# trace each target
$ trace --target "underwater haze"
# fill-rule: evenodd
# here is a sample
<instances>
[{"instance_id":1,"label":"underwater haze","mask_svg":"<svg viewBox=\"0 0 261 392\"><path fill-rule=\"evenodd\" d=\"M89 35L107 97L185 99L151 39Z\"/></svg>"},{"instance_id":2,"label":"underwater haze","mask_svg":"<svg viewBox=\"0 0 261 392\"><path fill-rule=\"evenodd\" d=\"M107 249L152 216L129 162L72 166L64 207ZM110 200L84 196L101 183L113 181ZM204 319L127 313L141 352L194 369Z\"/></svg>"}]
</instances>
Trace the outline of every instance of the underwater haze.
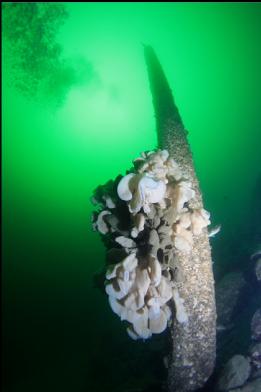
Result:
<instances>
[{"instance_id":1,"label":"underwater haze","mask_svg":"<svg viewBox=\"0 0 261 392\"><path fill-rule=\"evenodd\" d=\"M95 188L129 169L140 152L157 148L156 124L142 44L150 44L155 50L167 77L188 134L206 209L211 212L212 226L222 224L221 232L211 241L216 281L232 269L248 270L250 254L256 238L260 236L261 174L261 3L90 3L5 3L2 7L3 34L2 43L2 97L3 131L2 135L3 279L3 336L4 348L3 391L8 392L44 392L48 391L101 392L132 392L147 390L165 377L165 370L157 351L157 337L151 342L131 342L123 325L109 307L107 297L95 286L94 275L102 271L105 257L105 248L98 234L92 231L91 215L94 208L90 199Z\"/></svg>"}]
</instances>

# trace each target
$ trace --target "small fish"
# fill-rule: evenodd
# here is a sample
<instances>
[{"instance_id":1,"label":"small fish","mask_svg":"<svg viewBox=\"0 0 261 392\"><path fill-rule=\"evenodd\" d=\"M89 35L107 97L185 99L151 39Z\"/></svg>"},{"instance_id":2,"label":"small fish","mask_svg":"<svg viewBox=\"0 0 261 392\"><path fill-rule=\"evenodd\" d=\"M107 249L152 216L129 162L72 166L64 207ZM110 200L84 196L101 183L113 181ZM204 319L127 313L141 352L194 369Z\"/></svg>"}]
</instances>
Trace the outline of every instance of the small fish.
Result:
<instances>
[{"instance_id":1,"label":"small fish","mask_svg":"<svg viewBox=\"0 0 261 392\"><path fill-rule=\"evenodd\" d=\"M221 225L216 225L218 226L215 226L211 229L210 230L208 235L209 239L210 237L214 237L221 229Z\"/></svg>"},{"instance_id":2,"label":"small fish","mask_svg":"<svg viewBox=\"0 0 261 392\"><path fill-rule=\"evenodd\" d=\"M227 330L227 329L228 328L223 325L220 324L216 326L216 328L217 332L221 332Z\"/></svg>"},{"instance_id":3,"label":"small fish","mask_svg":"<svg viewBox=\"0 0 261 392\"><path fill-rule=\"evenodd\" d=\"M229 330L233 329L234 325L232 324L225 325L219 324L217 324L216 328L217 332L229 331Z\"/></svg>"}]
</instances>

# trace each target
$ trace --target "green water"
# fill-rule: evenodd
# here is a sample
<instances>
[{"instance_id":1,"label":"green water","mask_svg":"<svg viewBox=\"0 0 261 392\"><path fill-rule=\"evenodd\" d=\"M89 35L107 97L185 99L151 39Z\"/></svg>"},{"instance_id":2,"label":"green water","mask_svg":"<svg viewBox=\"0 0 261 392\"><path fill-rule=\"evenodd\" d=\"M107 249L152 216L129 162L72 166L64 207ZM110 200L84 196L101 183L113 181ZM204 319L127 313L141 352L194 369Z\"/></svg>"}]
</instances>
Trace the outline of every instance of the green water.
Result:
<instances>
[{"instance_id":1,"label":"green water","mask_svg":"<svg viewBox=\"0 0 261 392\"><path fill-rule=\"evenodd\" d=\"M123 392L140 387L145 388L161 377L154 346L146 343L130 341L117 317L110 310L105 296L93 287L93 275L102 268L104 261L104 248L97 233L91 231L90 219L92 208L90 198L94 188L126 170L139 152L157 147L153 108L141 43L149 44L154 47L167 76L185 125L189 131L189 138L206 208L211 212L213 225L221 223L222 231L212 242L214 263L218 277L232 268L245 268L250 250L256 198L253 194L260 171L261 89L261 3L184 3L71 3L47 6L27 3L20 4L5 3L4 17L2 110L3 118L2 150L3 220L3 280L4 392L76 391L105 391Z\"/></svg>"}]
</instances>

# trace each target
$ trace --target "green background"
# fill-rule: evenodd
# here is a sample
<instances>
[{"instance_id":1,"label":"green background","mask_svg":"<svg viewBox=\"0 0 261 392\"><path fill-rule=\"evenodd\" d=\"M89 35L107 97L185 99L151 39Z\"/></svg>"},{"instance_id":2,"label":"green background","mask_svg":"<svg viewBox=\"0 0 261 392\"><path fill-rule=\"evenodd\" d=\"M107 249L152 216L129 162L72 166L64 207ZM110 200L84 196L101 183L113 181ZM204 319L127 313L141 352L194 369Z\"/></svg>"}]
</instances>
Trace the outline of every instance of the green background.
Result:
<instances>
[{"instance_id":1,"label":"green background","mask_svg":"<svg viewBox=\"0 0 261 392\"><path fill-rule=\"evenodd\" d=\"M143 53L142 42L153 46L165 71L188 133L206 207L211 213L213 225L221 223L223 231L212 241L217 280L225 271L247 265L256 218L254 190L260 173L261 85L261 3L69 3L65 5L68 15L57 31L45 44L47 49L53 39L59 46L56 56L38 45L44 27L48 27L48 14L34 22L26 3L15 9L10 8L12 3L5 3L3 50L3 132L2 136L3 232L3 284L4 392L33 391L103 391L127 391L127 386L148 386L157 376L157 361L146 361L147 349L153 357L153 348L147 343L130 341L122 324L109 308L106 297L93 287L93 275L102 269L104 262L104 249L98 234L91 231L90 217L92 209L90 198L94 188L128 169L139 153L156 147L155 121Z\"/></svg>"}]
</instances>

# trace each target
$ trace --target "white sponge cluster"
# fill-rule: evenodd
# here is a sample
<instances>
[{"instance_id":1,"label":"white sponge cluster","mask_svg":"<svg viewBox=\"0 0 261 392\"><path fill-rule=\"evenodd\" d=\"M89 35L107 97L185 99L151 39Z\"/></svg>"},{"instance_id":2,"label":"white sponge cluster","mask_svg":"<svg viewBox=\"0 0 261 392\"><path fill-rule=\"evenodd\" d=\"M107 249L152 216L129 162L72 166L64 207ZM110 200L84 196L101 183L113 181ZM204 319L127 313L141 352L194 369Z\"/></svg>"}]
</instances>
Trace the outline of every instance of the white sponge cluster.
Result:
<instances>
[{"instance_id":1,"label":"white sponge cluster","mask_svg":"<svg viewBox=\"0 0 261 392\"><path fill-rule=\"evenodd\" d=\"M158 260L153 257L150 258L145 268L139 265L138 260L135 253L131 253L121 262L115 265L111 265L106 274L107 284L106 282L105 290L109 297L109 302L112 309L121 319L127 321L131 324L127 329L129 336L136 340L140 338L145 339L149 338L154 333L161 333L166 329L168 321L171 315L170 309L166 303L172 298L172 292L170 282L162 275L161 266Z\"/></svg>"},{"instance_id":2,"label":"white sponge cluster","mask_svg":"<svg viewBox=\"0 0 261 392\"><path fill-rule=\"evenodd\" d=\"M189 318L184 305L184 300L180 297L174 275L169 272L176 254L180 252L191 253L195 236L199 236L204 228L210 224L209 213L203 209L193 209L190 203L196 195L191 183L183 175L177 163L169 157L168 151L164 150L143 152L140 157L134 160L134 169L119 180L99 188L93 200L103 208L93 218L93 228L106 237L109 248L120 248L124 255L118 260L113 261L107 268L105 287L111 308L121 319L129 323L127 330L130 337L134 339L148 339L152 334L164 332L171 317L171 309L169 305L173 301L175 305L175 314L179 323L187 323Z\"/></svg>"}]
</instances>

